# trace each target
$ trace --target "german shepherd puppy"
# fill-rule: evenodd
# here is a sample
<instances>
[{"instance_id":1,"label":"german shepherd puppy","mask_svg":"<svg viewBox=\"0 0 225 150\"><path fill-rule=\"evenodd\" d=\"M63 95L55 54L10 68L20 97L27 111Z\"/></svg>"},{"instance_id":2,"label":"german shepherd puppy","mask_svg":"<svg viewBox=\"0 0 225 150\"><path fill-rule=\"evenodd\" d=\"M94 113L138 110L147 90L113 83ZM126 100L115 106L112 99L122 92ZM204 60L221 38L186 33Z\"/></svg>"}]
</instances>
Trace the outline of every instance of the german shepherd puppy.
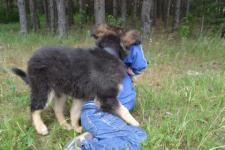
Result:
<instances>
[{"instance_id":1,"label":"german shepherd puppy","mask_svg":"<svg viewBox=\"0 0 225 150\"><path fill-rule=\"evenodd\" d=\"M121 60L124 56L124 50L121 46L121 41L119 37L113 34L109 34L103 36L96 41L96 47L90 48L79 48L57 47L46 47L38 49L29 60L28 64L27 73L17 68L13 68L12 71L19 76L30 86L31 92L30 97L31 101L30 106L33 125L38 133L42 135L48 134L48 130L41 117L41 112L47 107L48 103L54 98L55 105L54 106L54 111L57 119L62 126L67 129L74 129L80 133L82 129L79 125L80 109L85 101L94 99L102 110L119 116L128 123L135 126L139 126L139 124L132 116L126 108L117 100L120 84L124 77L126 72L125 66ZM66 100L66 96L70 96L74 98L70 113L71 121L71 125L68 124L64 116L64 105Z\"/></svg>"}]
</instances>

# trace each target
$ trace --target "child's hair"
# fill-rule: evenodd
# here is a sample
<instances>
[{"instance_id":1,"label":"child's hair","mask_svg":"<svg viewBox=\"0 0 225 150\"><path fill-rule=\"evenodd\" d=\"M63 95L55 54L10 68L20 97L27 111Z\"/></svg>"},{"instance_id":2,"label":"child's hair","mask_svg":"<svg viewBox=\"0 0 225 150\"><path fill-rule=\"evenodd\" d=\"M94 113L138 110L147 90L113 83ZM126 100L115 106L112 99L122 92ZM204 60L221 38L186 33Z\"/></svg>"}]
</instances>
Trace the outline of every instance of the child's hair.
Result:
<instances>
[{"instance_id":1,"label":"child's hair","mask_svg":"<svg viewBox=\"0 0 225 150\"><path fill-rule=\"evenodd\" d=\"M125 32L123 28L116 27L107 25L108 24L102 24L95 26L92 32L92 36L96 39L99 39L97 38L104 36L102 35L111 34L121 37L120 36Z\"/></svg>"},{"instance_id":2,"label":"child's hair","mask_svg":"<svg viewBox=\"0 0 225 150\"><path fill-rule=\"evenodd\" d=\"M121 38L124 45L124 46L128 48L130 46L134 44L141 44L141 37L140 33L136 30L130 30L126 32L125 33Z\"/></svg>"},{"instance_id":3,"label":"child's hair","mask_svg":"<svg viewBox=\"0 0 225 150\"><path fill-rule=\"evenodd\" d=\"M96 39L97 39L103 36L103 35L112 34L117 36L120 37L123 44L126 48L134 44L140 44L141 42L141 37L140 33L136 30L128 30L126 31L125 29L117 27L106 25L108 24L102 24L95 26L92 32L91 36L92 36Z\"/></svg>"}]
</instances>

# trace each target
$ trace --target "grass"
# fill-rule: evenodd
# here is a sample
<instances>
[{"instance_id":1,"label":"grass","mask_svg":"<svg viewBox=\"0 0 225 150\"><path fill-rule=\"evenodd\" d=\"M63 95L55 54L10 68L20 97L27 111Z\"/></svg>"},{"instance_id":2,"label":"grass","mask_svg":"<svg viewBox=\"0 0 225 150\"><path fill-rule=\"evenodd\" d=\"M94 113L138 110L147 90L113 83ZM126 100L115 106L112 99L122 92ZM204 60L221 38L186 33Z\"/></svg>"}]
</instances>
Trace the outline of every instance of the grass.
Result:
<instances>
[{"instance_id":1,"label":"grass","mask_svg":"<svg viewBox=\"0 0 225 150\"><path fill-rule=\"evenodd\" d=\"M173 150L177 149L188 150L212 150L225 148L225 50L225 41L217 37L201 36L197 38L184 39L172 38L168 38L156 35L151 41L145 41L143 44L146 56L150 62L150 67L139 77L135 78L135 86L137 90L137 104L133 113L140 122L149 135L149 139L142 145L142 150ZM37 135L30 121L29 110L29 89L22 81L10 73L10 68L14 65L25 69L27 61L35 49L47 45L62 45L87 47L95 43L89 36L90 32L84 29L78 31L73 29L68 39L61 40L50 33L46 33L42 31L39 33L31 33L25 37L18 34L18 24L9 24L7 25L0 25L0 144L0 149L14 150L33 149L62 149L64 144L69 140L76 136L75 132L62 129L56 121L51 107L43 113L43 117L50 130L50 134L46 136Z\"/></svg>"}]
</instances>

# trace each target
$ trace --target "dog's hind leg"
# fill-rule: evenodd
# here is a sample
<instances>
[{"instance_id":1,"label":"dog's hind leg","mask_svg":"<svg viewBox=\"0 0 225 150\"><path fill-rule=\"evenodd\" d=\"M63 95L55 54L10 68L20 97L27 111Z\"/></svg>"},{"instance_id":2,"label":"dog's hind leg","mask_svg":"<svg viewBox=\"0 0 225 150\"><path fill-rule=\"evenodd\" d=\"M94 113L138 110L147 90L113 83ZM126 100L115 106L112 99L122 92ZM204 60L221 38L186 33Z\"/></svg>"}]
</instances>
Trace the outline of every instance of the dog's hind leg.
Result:
<instances>
[{"instance_id":1,"label":"dog's hind leg","mask_svg":"<svg viewBox=\"0 0 225 150\"><path fill-rule=\"evenodd\" d=\"M43 99L39 100L39 98L32 93L31 100L31 111L32 121L35 128L38 134L45 135L49 134L48 133L48 129L44 123L41 118L41 113L47 104L47 97L46 95L46 99Z\"/></svg>"},{"instance_id":2,"label":"dog's hind leg","mask_svg":"<svg viewBox=\"0 0 225 150\"><path fill-rule=\"evenodd\" d=\"M73 127L69 124L67 122L64 115L64 108L66 100L66 96L64 95L59 95L61 96L56 96L54 107L54 111L57 119L59 123L64 129L71 130L72 128Z\"/></svg>"},{"instance_id":3,"label":"dog's hind leg","mask_svg":"<svg viewBox=\"0 0 225 150\"><path fill-rule=\"evenodd\" d=\"M46 126L43 122L41 118L41 115L42 109L38 109L40 110L36 110L32 112L32 118L33 124L38 134L45 135L49 134L48 133L48 130Z\"/></svg>"},{"instance_id":4,"label":"dog's hind leg","mask_svg":"<svg viewBox=\"0 0 225 150\"><path fill-rule=\"evenodd\" d=\"M41 117L41 113L48 105L48 104L54 96L54 92L52 92L43 76L38 76L40 77L33 76L33 78L31 78L31 85L30 83L31 89L31 112L33 124L37 132L38 133L42 135L46 135L48 134L48 130Z\"/></svg>"},{"instance_id":5,"label":"dog's hind leg","mask_svg":"<svg viewBox=\"0 0 225 150\"><path fill-rule=\"evenodd\" d=\"M74 99L73 102L70 113L71 121L71 123L73 127L77 133L81 133L82 132L82 128L79 124L80 117L81 113L81 108L83 104L83 101L79 99Z\"/></svg>"}]
</instances>

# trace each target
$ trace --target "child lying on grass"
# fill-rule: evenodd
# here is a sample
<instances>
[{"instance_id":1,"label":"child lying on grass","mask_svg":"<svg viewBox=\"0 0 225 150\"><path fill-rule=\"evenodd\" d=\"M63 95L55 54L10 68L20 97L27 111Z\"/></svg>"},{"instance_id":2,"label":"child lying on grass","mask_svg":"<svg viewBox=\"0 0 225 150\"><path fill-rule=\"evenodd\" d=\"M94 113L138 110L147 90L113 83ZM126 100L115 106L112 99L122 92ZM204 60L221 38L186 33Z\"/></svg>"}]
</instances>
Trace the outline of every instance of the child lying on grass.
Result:
<instances>
[{"instance_id":1,"label":"child lying on grass","mask_svg":"<svg viewBox=\"0 0 225 150\"><path fill-rule=\"evenodd\" d=\"M147 136L146 132L142 129L138 127L131 126L127 124L122 120L118 117L113 115L106 112L101 111L95 104L93 100L91 100L84 104L81 110L81 124L83 128L87 131L74 139L67 144L64 149L67 150L74 150L77 145L77 149L88 150L123 150L127 149L132 150L136 150L140 149L140 146L143 141L146 140ZM124 58L124 62L127 68L127 74L122 83L123 84L123 88L120 92L117 98L130 112L134 108L135 104L135 100L136 94L132 81L132 76L139 74L147 67L147 62L145 58L143 53L142 48L139 42L135 42L129 45L129 54ZM128 31L127 36L131 36L132 32L130 34ZM126 34L123 39L126 40Z\"/></svg>"}]
</instances>

